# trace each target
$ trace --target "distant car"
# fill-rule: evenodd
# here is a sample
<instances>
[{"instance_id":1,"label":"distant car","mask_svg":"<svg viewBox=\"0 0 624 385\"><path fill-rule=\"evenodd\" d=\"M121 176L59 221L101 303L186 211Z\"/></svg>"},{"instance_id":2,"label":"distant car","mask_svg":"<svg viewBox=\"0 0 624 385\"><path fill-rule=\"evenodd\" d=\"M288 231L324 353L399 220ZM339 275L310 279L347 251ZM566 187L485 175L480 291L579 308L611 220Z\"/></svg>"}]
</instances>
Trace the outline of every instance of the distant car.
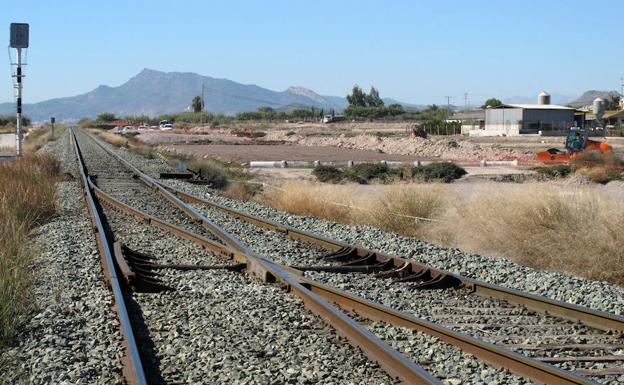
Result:
<instances>
[{"instance_id":1,"label":"distant car","mask_svg":"<svg viewBox=\"0 0 624 385\"><path fill-rule=\"evenodd\" d=\"M159 128L162 130L170 130L174 127L173 126L170 122L166 120L163 120L159 122Z\"/></svg>"},{"instance_id":2,"label":"distant car","mask_svg":"<svg viewBox=\"0 0 624 385\"><path fill-rule=\"evenodd\" d=\"M344 120L344 117L340 115L325 115L323 118L323 123L330 123Z\"/></svg>"},{"instance_id":3,"label":"distant car","mask_svg":"<svg viewBox=\"0 0 624 385\"><path fill-rule=\"evenodd\" d=\"M150 128L149 125L143 124L141 125L139 125L138 128L140 130L148 130Z\"/></svg>"}]
</instances>

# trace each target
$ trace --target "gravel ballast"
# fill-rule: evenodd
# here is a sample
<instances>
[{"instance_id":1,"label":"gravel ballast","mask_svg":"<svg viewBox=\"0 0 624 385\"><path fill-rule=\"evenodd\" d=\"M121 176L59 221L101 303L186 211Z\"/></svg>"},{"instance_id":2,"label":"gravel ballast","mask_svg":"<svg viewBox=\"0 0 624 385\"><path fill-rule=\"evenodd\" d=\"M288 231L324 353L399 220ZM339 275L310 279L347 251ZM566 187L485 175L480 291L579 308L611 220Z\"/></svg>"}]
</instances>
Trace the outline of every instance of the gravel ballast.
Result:
<instances>
[{"instance_id":1,"label":"gravel ballast","mask_svg":"<svg viewBox=\"0 0 624 385\"><path fill-rule=\"evenodd\" d=\"M487 257L431 244L412 238L402 236L368 226L357 226L345 225L313 217L307 217L286 213L252 202L244 202L217 195L213 189L178 181L163 181L163 183L219 204L304 230L384 253L412 259L418 262L465 276L578 305L619 315L624 315L624 288L607 282L587 280L556 272L541 271L519 265L504 258Z\"/></svg>"},{"instance_id":2,"label":"gravel ballast","mask_svg":"<svg viewBox=\"0 0 624 385\"><path fill-rule=\"evenodd\" d=\"M1 373L0 383L15 384L121 384L121 358L123 354L122 340L111 295L104 283L97 249L84 204L81 187L78 181L57 182L57 201L58 215L35 231L31 242L35 255L33 270L34 276L34 309L30 318L19 330L15 343L1 354L10 365ZM73 152L68 151L68 142L65 137L46 145L42 150L52 154L62 160L70 160ZM63 163L63 170L71 172L73 166Z\"/></svg>"},{"instance_id":3,"label":"gravel ballast","mask_svg":"<svg viewBox=\"0 0 624 385\"><path fill-rule=\"evenodd\" d=\"M168 383L287 384L392 384L397 383L359 351L340 338L317 317L306 310L298 298L286 294L276 287L249 280L244 274L220 270L183 272L167 269L161 277L165 283L174 287L176 291L159 294L135 294L134 298L141 308L155 351L164 382Z\"/></svg>"},{"instance_id":4,"label":"gravel ballast","mask_svg":"<svg viewBox=\"0 0 624 385\"><path fill-rule=\"evenodd\" d=\"M488 257L455 249L443 247L368 226L360 226L345 225L313 217L296 215L279 211L254 202L244 202L219 195L218 191L205 186L191 184L183 181L163 180L162 183L216 203L307 231L357 245L384 253L413 259L421 263L462 275L566 302L620 315L624 315L624 288L607 282L582 279L563 273L543 271L519 265L505 258ZM126 149L119 149L109 146L145 172L156 178L161 171L176 171L161 159L147 159Z\"/></svg>"},{"instance_id":5,"label":"gravel ballast","mask_svg":"<svg viewBox=\"0 0 624 385\"><path fill-rule=\"evenodd\" d=\"M225 270L193 271L183 272L171 269L158 269L158 278L175 290L158 293L133 293L131 306L133 317L139 326L137 336L149 370L148 376L153 383L193 383L263 384L278 383L311 384L391 384L397 382L358 350L340 338L321 319L305 309L301 300L277 287L249 279L245 274ZM186 240L169 236L129 217L105 205L106 221L116 233L115 237L137 251L151 255L156 263L195 263L205 265L223 265L224 261L218 259ZM150 206L154 215L167 219L169 211L164 209L158 212L158 205L153 202ZM96 158L95 147L80 147L86 158ZM106 167L100 164L97 170L103 179L106 175Z\"/></svg>"},{"instance_id":6,"label":"gravel ballast","mask_svg":"<svg viewBox=\"0 0 624 385\"><path fill-rule=\"evenodd\" d=\"M431 372L448 383L455 383L461 379L469 378L471 383L477 384L500 383L527 384L531 383L504 370L499 370L479 361L469 354L462 353L461 350L418 332L403 329L403 334L396 331L400 328L393 328L379 324L374 328L369 329L379 337L401 351L417 363L423 363L431 367ZM216 210L202 207L202 211L213 221L240 239L244 243L260 254L290 264L309 264L310 260L316 260L328 252L320 247L312 247L307 243L294 240L284 235L273 232L268 232L264 229L236 220ZM167 366L171 359L160 352L159 359L162 365ZM127 229L117 219L112 219L115 223L112 228ZM159 304L166 307L169 315L177 310L171 310L171 303ZM135 233L139 232L144 235L145 231L138 226L131 230ZM167 373L175 372L176 365L171 363L172 369L165 369ZM184 380L181 373L172 377L177 380ZM121 230L119 235L126 238L125 231ZM149 316L147 321L150 325L152 321ZM162 254L157 249L154 254ZM324 378L315 378L316 382ZM150 314L158 313L149 310ZM174 282L182 282L179 278ZM136 226L132 223L130 227ZM247 307L253 308L257 305ZM141 299L136 300L141 303Z\"/></svg>"}]
</instances>

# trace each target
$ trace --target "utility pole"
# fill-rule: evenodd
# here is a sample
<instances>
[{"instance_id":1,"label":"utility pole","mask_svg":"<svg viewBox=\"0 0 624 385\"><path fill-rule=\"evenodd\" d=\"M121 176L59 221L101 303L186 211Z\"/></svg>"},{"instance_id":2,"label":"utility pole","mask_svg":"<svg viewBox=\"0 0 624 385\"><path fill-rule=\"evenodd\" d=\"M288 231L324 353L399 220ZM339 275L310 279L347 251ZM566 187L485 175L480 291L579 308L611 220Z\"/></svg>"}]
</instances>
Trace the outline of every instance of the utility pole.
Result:
<instances>
[{"instance_id":1,"label":"utility pole","mask_svg":"<svg viewBox=\"0 0 624 385\"><path fill-rule=\"evenodd\" d=\"M203 125L204 123L204 116L203 112L204 106L204 91L205 89L204 84L202 81L201 91L200 110L200 124Z\"/></svg>"},{"instance_id":2,"label":"utility pole","mask_svg":"<svg viewBox=\"0 0 624 385\"><path fill-rule=\"evenodd\" d=\"M23 151L22 148L22 141L23 137L22 130L22 79L24 76L22 72L22 48L28 48L29 32L29 25L24 23L11 23L10 28L10 47L17 49L16 74L11 76L16 78L15 86L16 90L16 155L21 156Z\"/></svg>"},{"instance_id":3,"label":"utility pole","mask_svg":"<svg viewBox=\"0 0 624 385\"><path fill-rule=\"evenodd\" d=\"M451 100L452 96L445 96L445 97L447 100L447 117L450 116L450 98Z\"/></svg>"},{"instance_id":4,"label":"utility pole","mask_svg":"<svg viewBox=\"0 0 624 385\"><path fill-rule=\"evenodd\" d=\"M203 82L202 81L202 85L201 100L201 110L199 111L203 112L204 108L204 101L205 87Z\"/></svg>"},{"instance_id":5,"label":"utility pole","mask_svg":"<svg viewBox=\"0 0 624 385\"><path fill-rule=\"evenodd\" d=\"M468 108L468 93L466 93L468 92L464 93L464 109L467 110Z\"/></svg>"}]
</instances>

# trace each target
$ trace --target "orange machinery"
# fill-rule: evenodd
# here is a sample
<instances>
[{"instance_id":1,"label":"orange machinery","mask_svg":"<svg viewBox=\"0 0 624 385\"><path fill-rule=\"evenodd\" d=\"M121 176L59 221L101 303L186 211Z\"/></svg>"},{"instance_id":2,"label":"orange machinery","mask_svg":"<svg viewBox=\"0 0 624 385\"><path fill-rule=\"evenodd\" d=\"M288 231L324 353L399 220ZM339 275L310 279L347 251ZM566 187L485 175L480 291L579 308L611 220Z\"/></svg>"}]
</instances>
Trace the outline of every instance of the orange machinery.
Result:
<instances>
[{"instance_id":1,"label":"orange machinery","mask_svg":"<svg viewBox=\"0 0 624 385\"><path fill-rule=\"evenodd\" d=\"M566 151L562 151L558 149L553 148L537 153L537 160L538 160L544 163L566 163L583 152L586 151L598 151L602 153L607 153L612 152L612 146L604 142L597 141L588 139L588 134L586 130L578 129L570 129L565 142Z\"/></svg>"}]
</instances>

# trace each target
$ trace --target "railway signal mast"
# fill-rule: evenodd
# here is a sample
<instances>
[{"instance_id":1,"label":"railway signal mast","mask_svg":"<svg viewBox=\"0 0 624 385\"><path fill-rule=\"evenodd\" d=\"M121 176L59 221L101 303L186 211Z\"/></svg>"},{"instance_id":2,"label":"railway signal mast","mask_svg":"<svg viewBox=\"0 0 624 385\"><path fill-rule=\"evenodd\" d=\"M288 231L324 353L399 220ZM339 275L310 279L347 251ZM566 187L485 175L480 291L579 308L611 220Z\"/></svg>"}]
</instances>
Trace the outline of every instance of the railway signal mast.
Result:
<instances>
[{"instance_id":1,"label":"railway signal mast","mask_svg":"<svg viewBox=\"0 0 624 385\"><path fill-rule=\"evenodd\" d=\"M22 141L23 137L22 130L22 78L24 77L22 69L22 56L22 49L27 49L29 45L29 25L25 23L11 23L10 28L10 48L14 48L17 50L16 63L11 63L12 66L16 64L16 69L15 74L11 75L15 78L14 85L16 92L16 152L17 156L21 156L23 151L22 148Z\"/></svg>"}]
</instances>

